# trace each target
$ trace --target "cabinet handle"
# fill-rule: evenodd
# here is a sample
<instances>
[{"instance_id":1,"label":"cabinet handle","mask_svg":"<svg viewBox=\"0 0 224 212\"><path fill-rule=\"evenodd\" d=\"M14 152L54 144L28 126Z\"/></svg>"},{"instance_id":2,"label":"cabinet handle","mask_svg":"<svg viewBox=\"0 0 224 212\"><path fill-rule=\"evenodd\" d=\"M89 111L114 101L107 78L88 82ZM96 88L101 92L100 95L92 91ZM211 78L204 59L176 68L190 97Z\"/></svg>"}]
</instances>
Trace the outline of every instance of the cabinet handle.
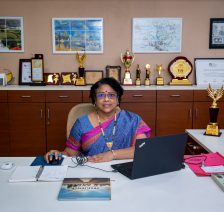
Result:
<instances>
[{"instance_id":1,"label":"cabinet handle","mask_svg":"<svg viewBox=\"0 0 224 212\"><path fill-rule=\"evenodd\" d=\"M182 95L177 94L174 94L170 95L170 97L180 97Z\"/></svg>"},{"instance_id":2,"label":"cabinet handle","mask_svg":"<svg viewBox=\"0 0 224 212\"><path fill-rule=\"evenodd\" d=\"M189 117L192 118L192 111L193 110L189 109Z\"/></svg>"},{"instance_id":3,"label":"cabinet handle","mask_svg":"<svg viewBox=\"0 0 224 212\"><path fill-rule=\"evenodd\" d=\"M48 107L47 112L47 125L50 125L50 109Z\"/></svg>"},{"instance_id":4,"label":"cabinet handle","mask_svg":"<svg viewBox=\"0 0 224 212\"><path fill-rule=\"evenodd\" d=\"M141 94L134 94L133 97L143 97L143 95Z\"/></svg>"},{"instance_id":5,"label":"cabinet handle","mask_svg":"<svg viewBox=\"0 0 224 212\"><path fill-rule=\"evenodd\" d=\"M31 96L27 96L29 95L25 96L21 96L21 98L31 98Z\"/></svg>"},{"instance_id":6,"label":"cabinet handle","mask_svg":"<svg viewBox=\"0 0 224 212\"><path fill-rule=\"evenodd\" d=\"M198 109L196 107L195 112L195 118L199 117L198 116Z\"/></svg>"},{"instance_id":7,"label":"cabinet handle","mask_svg":"<svg viewBox=\"0 0 224 212\"><path fill-rule=\"evenodd\" d=\"M41 108L40 113L40 117L42 120L43 116L43 110Z\"/></svg>"},{"instance_id":8,"label":"cabinet handle","mask_svg":"<svg viewBox=\"0 0 224 212\"><path fill-rule=\"evenodd\" d=\"M69 96L61 95L63 96L58 96L58 98L69 98Z\"/></svg>"}]
</instances>

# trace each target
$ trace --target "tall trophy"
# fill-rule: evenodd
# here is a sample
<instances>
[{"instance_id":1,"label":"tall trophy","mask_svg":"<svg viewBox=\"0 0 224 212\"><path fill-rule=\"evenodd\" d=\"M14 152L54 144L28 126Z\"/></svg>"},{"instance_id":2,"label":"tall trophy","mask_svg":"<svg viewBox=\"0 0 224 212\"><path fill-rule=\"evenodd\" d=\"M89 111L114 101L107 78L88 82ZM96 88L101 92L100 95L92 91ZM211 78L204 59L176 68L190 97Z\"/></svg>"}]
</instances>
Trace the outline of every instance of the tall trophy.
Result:
<instances>
[{"instance_id":1,"label":"tall trophy","mask_svg":"<svg viewBox=\"0 0 224 212\"><path fill-rule=\"evenodd\" d=\"M146 64L145 69L146 67L146 74L145 83L144 81L145 86L149 86L150 84L150 66L151 68L150 64Z\"/></svg>"},{"instance_id":2,"label":"tall trophy","mask_svg":"<svg viewBox=\"0 0 224 212\"><path fill-rule=\"evenodd\" d=\"M133 84L132 81L130 69L131 66L134 61L134 54L128 50L126 50L125 54L122 54L121 52L121 61L123 64L125 68L125 72L124 76L123 85L131 85Z\"/></svg>"},{"instance_id":3,"label":"tall trophy","mask_svg":"<svg viewBox=\"0 0 224 212\"><path fill-rule=\"evenodd\" d=\"M136 86L140 86L141 84L141 76L140 78L141 74L141 71L138 63L136 73L136 81L135 82Z\"/></svg>"},{"instance_id":4,"label":"tall trophy","mask_svg":"<svg viewBox=\"0 0 224 212\"><path fill-rule=\"evenodd\" d=\"M80 55L77 51L76 56L76 58L79 63L78 74L79 75L77 79L76 80L76 85L85 85L85 73L84 62L86 58L87 57L85 53L82 55Z\"/></svg>"},{"instance_id":5,"label":"tall trophy","mask_svg":"<svg viewBox=\"0 0 224 212\"><path fill-rule=\"evenodd\" d=\"M219 107L217 106L217 102L223 95L223 86L219 89L212 89L209 83L209 86L207 90L208 92L208 96L213 100L212 104L209 109L210 121L206 128L205 135L220 136L221 134L221 133L218 126L217 120L219 111Z\"/></svg>"},{"instance_id":6,"label":"tall trophy","mask_svg":"<svg viewBox=\"0 0 224 212\"><path fill-rule=\"evenodd\" d=\"M159 76L156 78L156 85L164 85L164 79L161 75L161 73L163 69L162 64L158 65L156 65L156 71L157 71Z\"/></svg>"}]
</instances>

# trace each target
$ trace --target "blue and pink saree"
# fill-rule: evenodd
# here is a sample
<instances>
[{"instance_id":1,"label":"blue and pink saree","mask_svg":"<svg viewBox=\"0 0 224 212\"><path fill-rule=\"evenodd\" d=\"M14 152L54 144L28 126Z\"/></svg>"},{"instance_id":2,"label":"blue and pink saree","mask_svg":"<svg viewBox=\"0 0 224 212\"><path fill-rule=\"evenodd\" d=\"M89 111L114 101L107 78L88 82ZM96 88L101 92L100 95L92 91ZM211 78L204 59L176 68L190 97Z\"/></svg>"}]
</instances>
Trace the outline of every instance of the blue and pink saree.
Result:
<instances>
[{"instance_id":1,"label":"blue and pink saree","mask_svg":"<svg viewBox=\"0 0 224 212\"><path fill-rule=\"evenodd\" d=\"M87 115L83 115L77 119L72 128L68 139L66 142L66 146L76 151L81 151L84 155L89 156L95 155L104 152L109 151L109 150L103 137L99 126L94 128L91 123ZM125 148L135 145L136 137L141 134L145 134L146 136L150 138L151 130L143 120L136 114L125 110L121 110L117 115L117 124L114 142L112 148L113 150ZM113 118L101 124L105 133L109 140L112 140L112 134L114 123L114 118Z\"/></svg>"}]
</instances>

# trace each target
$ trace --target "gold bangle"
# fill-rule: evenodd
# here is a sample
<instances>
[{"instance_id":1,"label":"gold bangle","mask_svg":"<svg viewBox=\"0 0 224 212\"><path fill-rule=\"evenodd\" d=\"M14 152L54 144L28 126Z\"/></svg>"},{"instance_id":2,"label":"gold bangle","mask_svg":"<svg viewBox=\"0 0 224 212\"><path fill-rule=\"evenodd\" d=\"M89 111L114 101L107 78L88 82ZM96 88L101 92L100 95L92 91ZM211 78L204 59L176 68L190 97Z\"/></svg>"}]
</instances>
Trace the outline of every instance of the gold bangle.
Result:
<instances>
[{"instance_id":1,"label":"gold bangle","mask_svg":"<svg viewBox=\"0 0 224 212\"><path fill-rule=\"evenodd\" d=\"M116 160L116 156L114 150L110 150L113 156L113 160Z\"/></svg>"}]
</instances>

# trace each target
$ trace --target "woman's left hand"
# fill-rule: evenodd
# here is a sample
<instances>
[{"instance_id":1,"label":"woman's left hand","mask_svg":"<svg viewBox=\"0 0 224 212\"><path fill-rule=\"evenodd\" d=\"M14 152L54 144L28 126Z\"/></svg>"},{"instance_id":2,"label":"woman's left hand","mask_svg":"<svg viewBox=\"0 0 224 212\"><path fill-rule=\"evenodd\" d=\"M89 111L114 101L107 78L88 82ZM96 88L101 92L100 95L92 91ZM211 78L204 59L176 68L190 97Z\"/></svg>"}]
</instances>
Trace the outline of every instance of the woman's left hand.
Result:
<instances>
[{"instance_id":1,"label":"woman's left hand","mask_svg":"<svg viewBox=\"0 0 224 212\"><path fill-rule=\"evenodd\" d=\"M108 151L108 152L101 153L93 156L88 157L88 162L98 163L101 162L107 162L113 160L114 157L113 156L112 152Z\"/></svg>"}]
</instances>

